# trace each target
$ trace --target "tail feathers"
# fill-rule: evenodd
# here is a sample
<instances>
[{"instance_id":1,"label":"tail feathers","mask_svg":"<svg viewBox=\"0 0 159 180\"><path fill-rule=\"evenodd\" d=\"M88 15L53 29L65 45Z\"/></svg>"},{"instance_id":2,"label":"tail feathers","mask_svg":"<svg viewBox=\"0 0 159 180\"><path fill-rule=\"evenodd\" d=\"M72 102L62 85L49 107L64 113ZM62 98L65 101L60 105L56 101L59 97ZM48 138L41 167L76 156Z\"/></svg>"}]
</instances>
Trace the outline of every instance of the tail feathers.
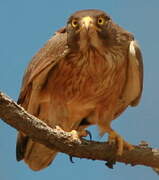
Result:
<instances>
[{"instance_id":1,"label":"tail feathers","mask_svg":"<svg viewBox=\"0 0 159 180\"><path fill-rule=\"evenodd\" d=\"M49 166L55 157L57 153L57 151L51 150L45 146L41 144L34 142L27 136L24 135L26 134L20 133L19 133L17 137L16 152L16 157L17 161L24 160L32 170L37 171L47 167L48 166Z\"/></svg>"},{"instance_id":2,"label":"tail feathers","mask_svg":"<svg viewBox=\"0 0 159 180\"><path fill-rule=\"evenodd\" d=\"M23 133L18 133L16 147L16 157L17 161L19 161L23 159L25 154L27 142L28 142L29 137L22 134Z\"/></svg>"},{"instance_id":3,"label":"tail feathers","mask_svg":"<svg viewBox=\"0 0 159 180\"><path fill-rule=\"evenodd\" d=\"M155 172L159 175L159 168L152 168Z\"/></svg>"},{"instance_id":4,"label":"tail feathers","mask_svg":"<svg viewBox=\"0 0 159 180\"><path fill-rule=\"evenodd\" d=\"M28 142L25 154L24 160L32 170L37 171L38 171L49 166L54 159L57 153L57 151L51 150L45 146L41 144L33 142L30 138L30 140Z\"/></svg>"}]
</instances>

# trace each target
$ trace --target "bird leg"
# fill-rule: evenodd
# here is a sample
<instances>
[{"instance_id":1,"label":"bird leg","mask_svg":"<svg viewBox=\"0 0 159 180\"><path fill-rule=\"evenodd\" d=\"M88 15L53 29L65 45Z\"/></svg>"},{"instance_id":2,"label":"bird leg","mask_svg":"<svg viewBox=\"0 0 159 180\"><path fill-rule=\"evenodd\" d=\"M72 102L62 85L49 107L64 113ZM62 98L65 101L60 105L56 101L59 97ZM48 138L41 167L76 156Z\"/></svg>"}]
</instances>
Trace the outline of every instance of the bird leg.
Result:
<instances>
[{"instance_id":1,"label":"bird leg","mask_svg":"<svg viewBox=\"0 0 159 180\"><path fill-rule=\"evenodd\" d=\"M70 132L72 135L73 139L76 139L74 140L84 137L89 136L90 138L90 140L92 140L92 136L90 132L88 130L83 129L81 130L80 130L76 131L78 130L73 130Z\"/></svg>"},{"instance_id":2,"label":"bird leg","mask_svg":"<svg viewBox=\"0 0 159 180\"><path fill-rule=\"evenodd\" d=\"M90 132L89 131L84 129L79 129L81 130L74 130L70 131L70 132L72 136L72 140L78 141L80 138L88 136L90 137L90 140L92 140L92 136ZM74 163L73 158L70 154L69 156L69 159L71 163ZM59 130L63 130L64 131L61 127L57 126L56 125L56 129Z\"/></svg>"},{"instance_id":3,"label":"bird leg","mask_svg":"<svg viewBox=\"0 0 159 180\"><path fill-rule=\"evenodd\" d=\"M73 130L70 132L72 135L73 140L78 140L80 138L88 136L90 137L90 140L92 140L92 136L90 132L87 130L81 129L83 130L77 130L79 131ZM73 158L70 154L69 156L69 159L71 163L74 163Z\"/></svg>"},{"instance_id":4,"label":"bird leg","mask_svg":"<svg viewBox=\"0 0 159 180\"><path fill-rule=\"evenodd\" d=\"M83 137L89 136L90 138L90 140L92 140L92 136L90 132L89 131L84 129L79 129L81 130L73 130L69 132L72 134L72 138L73 140L77 140ZM64 130L59 126L56 126L56 129L60 131L63 130L61 131L66 131Z\"/></svg>"},{"instance_id":5,"label":"bird leg","mask_svg":"<svg viewBox=\"0 0 159 180\"><path fill-rule=\"evenodd\" d=\"M132 145L125 141L123 137L117 133L117 132L110 128L107 132L108 132L109 136L108 137L108 143L111 144L116 144L117 146L117 155L121 156L123 154L124 148L128 150L132 150L134 149L133 145Z\"/></svg>"}]
</instances>

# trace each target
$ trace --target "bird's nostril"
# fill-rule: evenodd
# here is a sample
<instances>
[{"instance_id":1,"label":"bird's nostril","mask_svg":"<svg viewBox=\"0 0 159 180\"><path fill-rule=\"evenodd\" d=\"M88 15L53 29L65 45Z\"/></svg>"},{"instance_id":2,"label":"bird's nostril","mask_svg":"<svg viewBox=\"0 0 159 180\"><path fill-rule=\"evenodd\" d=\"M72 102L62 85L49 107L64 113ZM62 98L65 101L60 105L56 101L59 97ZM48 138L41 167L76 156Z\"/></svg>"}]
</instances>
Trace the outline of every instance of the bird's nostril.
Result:
<instances>
[{"instance_id":1,"label":"bird's nostril","mask_svg":"<svg viewBox=\"0 0 159 180\"><path fill-rule=\"evenodd\" d=\"M83 28L84 26L87 30L92 23L92 18L88 16L82 18L82 22Z\"/></svg>"}]
</instances>

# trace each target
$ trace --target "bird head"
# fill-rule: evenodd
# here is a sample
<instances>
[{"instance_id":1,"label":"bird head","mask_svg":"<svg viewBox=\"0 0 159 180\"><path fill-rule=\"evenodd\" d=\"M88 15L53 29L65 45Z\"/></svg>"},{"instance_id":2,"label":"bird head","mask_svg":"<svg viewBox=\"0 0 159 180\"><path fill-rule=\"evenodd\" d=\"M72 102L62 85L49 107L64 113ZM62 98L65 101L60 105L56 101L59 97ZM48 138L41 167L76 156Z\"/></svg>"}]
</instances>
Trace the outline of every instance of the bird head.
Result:
<instances>
[{"instance_id":1,"label":"bird head","mask_svg":"<svg viewBox=\"0 0 159 180\"><path fill-rule=\"evenodd\" d=\"M67 29L67 36L68 46L73 49L76 50L85 51L89 49L87 48L92 48L99 49L103 47L103 43L105 44L109 44L110 40L112 37L112 26L111 28L112 21L110 17L105 12L100 10L91 9L89 10L84 10L78 11L71 15L68 21L66 31ZM114 30L113 33L115 32Z\"/></svg>"}]
</instances>

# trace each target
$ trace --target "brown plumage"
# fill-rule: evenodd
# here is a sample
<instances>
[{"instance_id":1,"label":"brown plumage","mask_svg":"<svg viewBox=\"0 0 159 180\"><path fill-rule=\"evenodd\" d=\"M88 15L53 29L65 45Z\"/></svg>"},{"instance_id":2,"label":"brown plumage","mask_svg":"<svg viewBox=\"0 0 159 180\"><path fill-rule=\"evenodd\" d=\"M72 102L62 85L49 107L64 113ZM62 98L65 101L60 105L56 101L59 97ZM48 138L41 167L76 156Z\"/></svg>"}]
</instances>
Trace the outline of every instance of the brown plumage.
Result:
<instances>
[{"instance_id":1,"label":"brown plumage","mask_svg":"<svg viewBox=\"0 0 159 180\"><path fill-rule=\"evenodd\" d=\"M113 22L111 18L104 12L100 10L84 10L74 13L68 20L67 26L58 31L36 55L30 63L25 74L18 102L29 112L45 122L52 127L58 126L66 131L76 132L81 137L87 134L84 129L90 125L96 124L99 128L100 134L109 133L109 143L117 143L117 155L122 154L124 148L131 150L133 146L129 144L111 128L111 122L121 114L129 105L136 106L140 99L142 91L143 77L143 69L141 52L132 34L128 32ZM31 169L38 170L45 168L51 163L57 153L38 143L34 142L21 132L18 134L17 147L17 161L24 159Z\"/></svg>"}]
</instances>

